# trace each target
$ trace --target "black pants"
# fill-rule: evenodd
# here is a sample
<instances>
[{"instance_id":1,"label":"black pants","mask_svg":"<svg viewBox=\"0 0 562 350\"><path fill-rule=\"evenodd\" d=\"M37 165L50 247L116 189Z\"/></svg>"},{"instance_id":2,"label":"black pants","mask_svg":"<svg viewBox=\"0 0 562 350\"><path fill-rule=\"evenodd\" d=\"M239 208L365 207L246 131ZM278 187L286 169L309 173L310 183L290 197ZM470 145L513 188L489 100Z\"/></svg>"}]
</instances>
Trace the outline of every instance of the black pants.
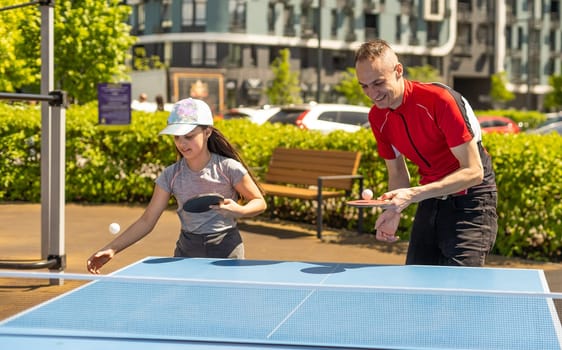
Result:
<instances>
[{"instance_id":1,"label":"black pants","mask_svg":"<svg viewBox=\"0 0 562 350\"><path fill-rule=\"evenodd\" d=\"M413 226L406 260L406 264L430 265L471 266L483 266L486 258L494 245L497 233L497 192L492 192L475 194L471 193L460 196L451 196L446 199L429 199L419 202Z\"/></svg>"},{"instance_id":2,"label":"black pants","mask_svg":"<svg viewBox=\"0 0 562 350\"><path fill-rule=\"evenodd\" d=\"M220 258L229 258L244 259L244 246L238 228L236 227L220 233L208 234L194 234L186 231L182 231L176 245L174 257L197 257Z\"/></svg>"}]
</instances>

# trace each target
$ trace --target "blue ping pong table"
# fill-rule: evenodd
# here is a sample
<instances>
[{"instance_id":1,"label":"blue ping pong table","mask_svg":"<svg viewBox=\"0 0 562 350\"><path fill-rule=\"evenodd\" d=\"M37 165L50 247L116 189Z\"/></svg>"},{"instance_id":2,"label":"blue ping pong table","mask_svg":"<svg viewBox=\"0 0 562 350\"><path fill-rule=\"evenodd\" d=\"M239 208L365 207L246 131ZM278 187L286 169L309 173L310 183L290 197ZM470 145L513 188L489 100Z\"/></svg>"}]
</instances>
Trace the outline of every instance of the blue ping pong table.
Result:
<instances>
[{"instance_id":1,"label":"blue ping pong table","mask_svg":"<svg viewBox=\"0 0 562 350\"><path fill-rule=\"evenodd\" d=\"M374 265L305 262L149 257L103 278L89 282L67 293L0 322L0 343L3 349L204 349L458 349L561 349L561 327L553 302L550 298L533 297L533 293L547 294L548 287L542 270L520 269ZM127 278L139 278L142 282L130 282ZM512 296L517 292L528 296Z\"/></svg>"}]
</instances>

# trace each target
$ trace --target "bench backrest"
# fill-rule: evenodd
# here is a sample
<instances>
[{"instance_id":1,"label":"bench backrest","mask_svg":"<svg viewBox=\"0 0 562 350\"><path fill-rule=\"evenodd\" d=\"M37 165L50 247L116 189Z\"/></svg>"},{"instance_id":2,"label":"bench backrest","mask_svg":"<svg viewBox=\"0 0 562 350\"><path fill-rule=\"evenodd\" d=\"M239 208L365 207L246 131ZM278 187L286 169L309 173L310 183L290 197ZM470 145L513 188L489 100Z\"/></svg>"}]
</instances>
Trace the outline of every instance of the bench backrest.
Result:
<instances>
[{"instance_id":1,"label":"bench backrest","mask_svg":"<svg viewBox=\"0 0 562 350\"><path fill-rule=\"evenodd\" d=\"M317 180L319 176L341 175L356 175L359 166L361 154L360 152L333 150L312 150L281 148L276 148L273 152L265 178L266 182L273 183L293 184L310 186L317 185ZM323 187L327 187L339 189L351 190L354 181L350 179L343 179L341 180L323 180Z\"/></svg>"}]
</instances>

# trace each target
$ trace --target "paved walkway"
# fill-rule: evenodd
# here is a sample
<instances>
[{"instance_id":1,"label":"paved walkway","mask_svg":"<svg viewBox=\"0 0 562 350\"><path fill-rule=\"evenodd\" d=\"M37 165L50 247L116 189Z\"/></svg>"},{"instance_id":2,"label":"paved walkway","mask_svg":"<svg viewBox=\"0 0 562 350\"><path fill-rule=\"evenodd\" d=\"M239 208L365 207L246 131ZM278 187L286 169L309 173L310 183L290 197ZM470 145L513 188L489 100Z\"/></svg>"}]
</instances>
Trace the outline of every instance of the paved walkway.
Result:
<instances>
[{"instance_id":1,"label":"paved walkway","mask_svg":"<svg viewBox=\"0 0 562 350\"><path fill-rule=\"evenodd\" d=\"M314 227L260 220L246 220L239 223L245 244L247 259L257 259L299 261L363 263L384 264L404 264L406 242L391 245L377 242L368 236L357 237L356 233L346 233L327 230L323 240L316 239ZM67 267L65 271L71 273L87 273L85 266L86 259L94 252L115 237L108 230L109 223L118 222L124 229L141 215L144 207L108 205L95 206L67 204L65 211L65 245L67 257ZM37 260L41 253L41 206L37 204L0 204L0 260ZM119 254L104 268L103 273L109 273L147 256L172 256L179 230L179 223L174 210L169 210L164 213L152 233L139 242ZM8 279L0 279L0 319L6 317L77 286L79 282L67 281L61 286L52 286L46 281L16 281ZM535 268L544 269L552 291L562 292L562 264L541 264L518 260L492 257L487 265L517 268Z\"/></svg>"}]
</instances>

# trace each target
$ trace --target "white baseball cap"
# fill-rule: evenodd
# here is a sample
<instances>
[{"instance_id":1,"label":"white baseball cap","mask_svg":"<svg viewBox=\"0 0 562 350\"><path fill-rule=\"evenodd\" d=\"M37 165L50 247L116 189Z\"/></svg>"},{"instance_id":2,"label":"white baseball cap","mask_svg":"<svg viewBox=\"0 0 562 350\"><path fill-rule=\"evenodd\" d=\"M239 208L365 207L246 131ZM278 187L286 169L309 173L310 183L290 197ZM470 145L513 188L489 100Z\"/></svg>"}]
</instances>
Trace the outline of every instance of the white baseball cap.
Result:
<instances>
[{"instance_id":1,"label":"white baseball cap","mask_svg":"<svg viewBox=\"0 0 562 350\"><path fill-rule=\"evenodd\" d=\"M203 101L198 99L188 98L179 101L175 103L167 121L167 127L162 130L158 135L166 134L180 136L184 135L192 131L196 127L200 125L213 125L213 115L209 106Z\"/></svg>"}]
</instances>

